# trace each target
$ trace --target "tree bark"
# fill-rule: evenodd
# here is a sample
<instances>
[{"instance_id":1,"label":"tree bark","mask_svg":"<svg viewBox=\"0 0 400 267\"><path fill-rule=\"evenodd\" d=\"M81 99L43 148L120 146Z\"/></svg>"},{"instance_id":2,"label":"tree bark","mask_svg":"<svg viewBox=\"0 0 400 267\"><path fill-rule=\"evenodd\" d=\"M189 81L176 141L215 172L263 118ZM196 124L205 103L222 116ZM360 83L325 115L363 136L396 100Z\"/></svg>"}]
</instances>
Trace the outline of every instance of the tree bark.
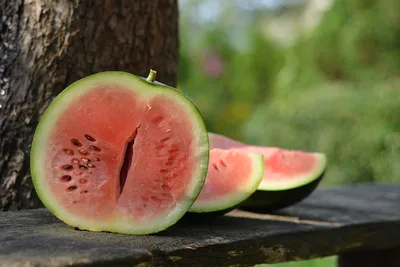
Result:
<instances>
[{"instance_id":1,"label":"tree bark","mask_svg":"<svg viewBox=\"0 0 400 267\"><path fill-rule=\"evenodd\" d=\"M15 210L42 206L32 186L29 167L29 156L33 133L40 117L47 106L66 86L83 77L100 71L111 70L122 70L146 77L150 68L157 70L157 80L172 86L176 85L177 79L176 74L178 62L178 13L177 0L4 0L0 0L0 140L0 210Z\"/></svg>"}]
</instances>

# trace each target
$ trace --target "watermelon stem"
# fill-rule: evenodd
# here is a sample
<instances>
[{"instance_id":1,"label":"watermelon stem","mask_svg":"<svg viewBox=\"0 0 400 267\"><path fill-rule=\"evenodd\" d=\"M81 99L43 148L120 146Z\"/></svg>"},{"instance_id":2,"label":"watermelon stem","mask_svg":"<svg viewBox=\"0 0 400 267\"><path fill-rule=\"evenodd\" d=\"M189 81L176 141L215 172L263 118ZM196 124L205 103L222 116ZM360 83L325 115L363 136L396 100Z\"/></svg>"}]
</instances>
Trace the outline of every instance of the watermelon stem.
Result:
<instances>
[{"instance_id":1,"label":"watermelon stem","mask_svg":"<svg viewBox=\"0 0 400 267\"><path fill-rule=\"evenodd\" d=\"M155 81L156 75L157 72L154 70L150 69L150 72L147 78L145 79L149 82L152 83Z\"/></svg>"}]
</instances>

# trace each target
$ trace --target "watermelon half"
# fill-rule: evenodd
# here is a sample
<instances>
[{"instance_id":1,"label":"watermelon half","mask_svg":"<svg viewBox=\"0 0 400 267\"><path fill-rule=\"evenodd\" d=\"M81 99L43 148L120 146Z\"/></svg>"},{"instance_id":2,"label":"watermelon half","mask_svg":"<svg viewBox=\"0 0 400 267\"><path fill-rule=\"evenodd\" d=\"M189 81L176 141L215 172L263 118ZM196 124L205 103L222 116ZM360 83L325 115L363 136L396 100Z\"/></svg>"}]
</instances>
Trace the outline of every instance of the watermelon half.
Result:
<instances>
[{"instance_id":1,"label":"watermelon half","mask_svg":"<svg viewBox=\"0 0 400 267\"><path fill-rule=\"evenodd\" d=\"M198 197L189 210L192 213L210 213L222 215L232 210L248 198L255 192L263 178L264 170L264 158L262 154L250 153L242 151L233 150L227 150L215 148L210 150L210 155L208 171L205 182Z\"/></svg>"},{"instance_id":2,"label":"watermelon half","mask_svg":"<svg viewBox=\"0 0 400 267\"><path fill-rule=\"evenodd\" d=\"M209 133L210 149L218 148L230 150L231 149L263 154L264 156L264 176L255 193L240 206L242 209L267 212L274 211L294 204L304 199L314 191L323 177L327 166L327 160L325 154L316 152L308 152L296 150L289 150L276 147L255 146L242 143L222 135L213 133Z\"/></svg>"},{"instance_id":3,"label":"watermelon half","mask_svg":"<svg viewBox=\"0 0 400 267\"><path fill-rule=\"evenodd\" d=\"M155 72L151 71L149 77L145 79L125 72L111 71L91 75L72 84L54 99L43 115L38 125L34 136L31 153L31 171L34 185L37 193L44 205L58 218L71 226L90 231L104 231L135 234L145 234L159 232L176 223L187 211L197 197L204 183L208 166L209 152L208 136L202 119L197 109L191 101L179 91L155 81Z\"/></svg>"}]
</instances>

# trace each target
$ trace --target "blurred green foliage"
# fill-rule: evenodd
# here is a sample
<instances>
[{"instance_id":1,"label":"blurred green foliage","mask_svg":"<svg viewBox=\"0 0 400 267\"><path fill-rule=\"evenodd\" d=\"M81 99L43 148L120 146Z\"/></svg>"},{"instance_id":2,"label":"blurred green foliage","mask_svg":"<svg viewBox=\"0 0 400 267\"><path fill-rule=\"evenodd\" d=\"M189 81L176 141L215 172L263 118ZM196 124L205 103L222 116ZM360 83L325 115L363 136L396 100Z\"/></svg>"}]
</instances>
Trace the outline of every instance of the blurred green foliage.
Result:
<instances>
[{"instance_id":1,"label":"blurred green foliage","mask_svg":"<svg viewBox=\"0 0 400 267\"><path fill-rule=\"evenodd\" d=\"M277 264L267 264L255 265L255 267L336 267L337 265L337 261L335 257L326 257L328 258L310 260L304 261L297 261L285 263Z\"/></svg>"},{"instance_id":2,"label":"blurred green foliage","mask_svg":"<svg viewBox=\"0 0 400 267\"><path fill-rule=\"evenodd\" d=\"M217 17L205 23L195 19L200 14L196 7L207 0L185 0L191 3L181 10L181 60L179 70L179 87L194 100L203 115L209 131L216 132L244 142L260 145L323 152L328 156L328 170L321 186L331 186L348 183L367 182L400 182L400 165L397 161L400 157L400 0L335 0L316 25L309 30L304 30L305 13L310 3L329 0L304 1L304 5L287 5L278 10L258 9L253 10L245 9L241 0L209 0L213 9L218 2L222 8ZM284 266L331 267L336 266L336 256L322 259L260 266ZM314 19L319 15L311 12L307 17ZM288 31L285 27L289 19L292 29Z\"/></svg>"},{"instance_id":3,"label":"blurred green foliage","mask_svg":"<svg viewBox=\"0 0 400 267\"><path fill-rule=\"evenodd\" d=\"M221 1L226 5L219 16L211 22L201 23L193 20L193 14L186 10L182 10L181 29L181 59L179 73L179 87L195 101L205 119L208 129L248 143L309 151L320 151L328 154L329 170L322 185L363 182L400 182L400 165L396 161L400 156L400 32L400 2L395 0L336 0L315 28L305 31L302 26L303 17L299 16L308 5L286 7L278 12L265 9L243 10L233 2ZM299 33L289 44L280 42L265 28L284 14L293 14L295 33Z\"/></svg>"},{"instance_id":4,"label":"blurred green foliage","mask_svg":"<svg viewBox=\"0 0 400 267\"><path fill-rule=\"evenodd\" d=\"M386 82L360 88L355 84L337 83L318 84L305 93L301 90L292 93L286 98L273 101L264 106L258 106L252 116L243 127L247 142L263 145L310 151L321 151L327 154L329 165L324 183L329 185L362 182L399 182L400 164L396 163L400 155L400 102L399 81L392 84Z\"/></svg>"},{"instance_id":5,"label":"blurred green foliage","mask_svg":"<svg viewBox=\"0 0 400 267\"><path fill-rule=\"evenodd\" d=\"M309 84L320 80L307 79L307 77L316 77L329 80L345 80L357 82L375 81L379 79L386 79L400 74L400 21L400 2L395 0L355 0L351 1L341 0L335 0L332 7L325 15L314 31L298 40L291 52L297 64L295 68L297 79L293 80L293 85L309 86Z\"/></svg>"},{"instance_id":6,"label":"blurred green foliage","mask_svg":"<svg viewBox=\"0 0 400 267\"><path fill-rule=\"evenodd\" d=\"M252 40L252 49L246 52L238 52L227 40L226 33L217 28L208 31L204 38L206 38L204 47L199 51L190 51L189 48L184 47L181 53L180 76L180 87L185 93L192 97L201 110L203 116L210 130L232 134L236 138L240 138L235 133L238 129L249 117L257 106L263 103L269 96L275 78L283 64L283 55L278 52L278 47L255 32L250 32L248 38ZM219 74L216 66L213 71L212 63L220 65L221 71ZM275 64L266 64L265 60L269 58Z\"/></svg>"}]
</instances>

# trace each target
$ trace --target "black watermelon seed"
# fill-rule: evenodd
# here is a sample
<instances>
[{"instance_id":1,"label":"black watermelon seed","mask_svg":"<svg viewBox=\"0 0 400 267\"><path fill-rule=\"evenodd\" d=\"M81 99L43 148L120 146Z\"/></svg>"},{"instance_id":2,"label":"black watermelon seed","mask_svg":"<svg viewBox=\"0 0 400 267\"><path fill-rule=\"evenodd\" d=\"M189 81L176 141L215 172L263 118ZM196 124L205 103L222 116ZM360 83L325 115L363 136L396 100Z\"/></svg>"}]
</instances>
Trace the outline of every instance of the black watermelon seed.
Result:
<instances>
[{"instance_id":1,"label":"black watermelon seed","mask_svg":"<svg viewBox=\"0 0 400 267\"><path fill-rule=\"evenodd\" d=\"M68 186L67 190L72 191L77 189L77 186L74 185L69 187Z\"/></svg>"},{"instance_id":2,"label":"black watermelon seed","mask_svg":"<svg viewBox=\"0 0 400 267\"><path fill-rule=\"evenodd\" d=\"M96 139L91 136L87 134L84 135L86 139L93 142L94 141L96 141Z\"/></svg>"},{"instance_id":3,"label":"black watermelon seed","mask_svg":"<svg viewBox=\"0 0 400 267\"><path fill-rule=\"evenodd\" d=\"M80 147L83 145L76 139L71 139L72 144L74 144L76 146Z\"/></svg>"},{"instance_id":4,"label":"black watermelon seed","mask_svg":"<svg viewBox=\"0 0 400 267\"><path fill-rule=\"evenodd\" d=\"M95 146L91 145L90 147L89 145L89 149L96 151L101 151L101 149Z\"/></svg>"},{"instance_id":5,"label":"black watermelon seed","mask_svg":"<svg viewBox=\"0 0 400 267\"><path fill-rule=\"evenodd\" d=\"M65 170L69 170L73 168L73 166L68 164L61 167Z\"/></svg>"},{"instance_id":6,"label":"black watermelon seed","mask_svg":"<svg viewBox=\"0 0 400 267\"><path fill-rule=\"evenodd\" d=\"M61 180L64 182L68 182L72 180L72 177L69 175L65 175L61 177Z\"/></svg>"},{"instance_id":7,"label":"black watermelon seed","mask_svg":"<svg viewBox=\"0 0 400 267\"><path fill-rule=\"evenodd\" d=\"M78 167L82 170L86 170L89 168L85 167L87 166L81 165Z\"/></svg>"}]
</instances>

